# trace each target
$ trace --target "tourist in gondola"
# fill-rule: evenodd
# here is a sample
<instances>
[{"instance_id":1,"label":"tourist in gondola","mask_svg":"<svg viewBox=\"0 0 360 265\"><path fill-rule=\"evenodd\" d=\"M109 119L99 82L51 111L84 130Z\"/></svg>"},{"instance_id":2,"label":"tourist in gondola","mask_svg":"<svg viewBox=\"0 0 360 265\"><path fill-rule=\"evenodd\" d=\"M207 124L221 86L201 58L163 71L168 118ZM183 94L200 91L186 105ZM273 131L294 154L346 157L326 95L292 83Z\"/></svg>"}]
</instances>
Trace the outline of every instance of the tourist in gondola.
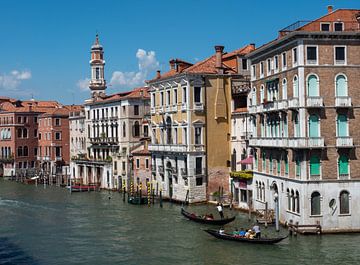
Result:
<instances>
[{"instance_id":1,"label":"tourist in gondola","mask_svg":"<svg viewBox=\"0 0 360 265\"><path fill-rule=\"evenodd\" d=\"M239 233L238 228L235 228L234 232L233 230L233 235L235 236L239 236Z\"/></svg>"},{"instance_id":2,"label":"tourist in gondola","mask_svg":"<svg viewBox=\"0 0 360 265\"><path fill-rule=\"evenodd\" d=\"M241 237L245 237L246 232L244 228L241 228L239 232L239 236Z\"/></svg>"},{"instance_id":3,"label":"tourist in gondola","mask_svg":"<svg viewBox=\"0 0 360 265\"><path fill-rule=\"evenodd\" d=\"M222 228L219 229L219 234L223 235L225 232L226 231Z\"/></svg>"},{"instance_id":4,"label":"tourist in gondola","mask_svg":"<svg viewBox=\"0 0 360 265\"><path fill-rule=\"evenodd\" d=\"M222 220L223 219L224 219L223 209L222 204L218 203L217 204L217 209Z\"/></svg>"}]
</instances>

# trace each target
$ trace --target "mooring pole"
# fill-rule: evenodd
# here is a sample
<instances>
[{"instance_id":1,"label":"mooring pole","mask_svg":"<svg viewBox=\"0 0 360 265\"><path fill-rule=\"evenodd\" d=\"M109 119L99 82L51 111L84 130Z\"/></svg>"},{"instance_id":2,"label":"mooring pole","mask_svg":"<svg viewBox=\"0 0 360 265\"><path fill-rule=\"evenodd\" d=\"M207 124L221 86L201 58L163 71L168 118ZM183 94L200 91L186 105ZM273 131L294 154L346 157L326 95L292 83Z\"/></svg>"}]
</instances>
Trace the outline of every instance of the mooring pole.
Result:
<instances>
[{"instance_id":1,"label":"mooring pole","mask_svg":"<svg viewBox=\"0 0 360 265\"><path fill-rule=\"evenodd\" d=\"M160 200L160 207L162 208L163 207L162 200L162 191L161 187L159 192Z\"/></svg>"}]
</instances>

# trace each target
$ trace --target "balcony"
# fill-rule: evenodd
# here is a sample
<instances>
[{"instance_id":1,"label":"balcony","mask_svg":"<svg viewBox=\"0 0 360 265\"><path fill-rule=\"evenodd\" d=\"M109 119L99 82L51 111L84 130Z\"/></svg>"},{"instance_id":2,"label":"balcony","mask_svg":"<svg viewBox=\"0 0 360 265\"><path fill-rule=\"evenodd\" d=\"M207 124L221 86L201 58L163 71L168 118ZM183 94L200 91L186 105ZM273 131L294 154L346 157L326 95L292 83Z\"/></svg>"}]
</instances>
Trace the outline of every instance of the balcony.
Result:
<instances>
[{"instance_id":1,"label":"balcony","mask_svg":"<svg viewBox=\"0 0 360 265\"><path fill-rule=\"evenodd\" d=\"M257 113L257 106L255 105L250 106L248 108L249 114L253 114Z\"/></svg>"},{"instance_id":2,"label":"balcony","mask_svg":"<svg viewBox=\"0 0 360 265\"><path fill-rule=\"evenodd\" d=\"M118 138L116 137L93 137L89 139L92 144L117 144L118 142Z\"/></svg>"},{"instance_id":3,"label":"balcony","mask_svg":"<svg viewBox=\"0 0 360 265\"><path fill-rule=\"evenodd\" d=\"M201 144L195 144L190 146L190 150L193 152L205 152L205 146Z\"/></svg>"},{"instance_id":4,"label":"balcony","mask_svg":"<svg viewBox=\"0 0 360 265\"><path fill-rule=\"evenodd\" d=\"M335 100L335 106L341 108L347 108L352 106L351 97L345 96L341 97L336 97Z\"/></svg>"},{"instance_id":5,"label":"balcony","mask_svg":"<svg viewBox=\"0 0 360 265\"><path fill-rule=\"evenodd\" d=\"M187 168L181 168L181 176L187 176L188 175Z\"/></svg>"},{"instance_id":6,"label":"balcony","mask_svg":"<svg viewBox=\"0 0 360 265\"><path fill-rule=\"evenodd\" d=\"M350 175L348 174L339 174L338 178L341 180L346 180L350 179Z\"/></svg>"},{"instance_id":7,"label":"balcony","mask_svg":"<svg viewBox=\"0 0 360 265\"><path fill-rule=\"evenodd\" d=\"M286 138L263 138L259 137L261 138L253 138L249 139L249 145L252 146L273 147L287 147L288 145L288 139Z\"/></svg>"},{"instance_id":8,"label":"balcony","mask_svg":"<svg viewBox=\"0 0 360 265\"><path fill-rule=\"evenodd\" d=\"M172 105L171 110L173 112L177 112L178 110L176 103L175 105Z\"/></svg>"},{"instance_id":9,"label":"balcony","mask_svg":"<svg viewBox=\"0 0 360 265\"><path fill-rule=\"evenodd\" d=\"M172 109L170 105L166 105L168 106L165 106L165 112L171 112Z\"/></svg>"},{"instance_id":10,"label":"balcony","mask_svg":"<svg viewBox=\"0 0 360 265\"><path fill-rule=\"evenodd\" d=\"M151 115L155 115L156 111L155 107L151 107L150 112Z\"/></svg>"},{"instance_id":11,"label":"balcony","mask_svg":"<svg viewBox=\"0 0 360 265\"><path fill-rule=\"evenodd\" d=\"M320 175L310 175L309 178L309 180L318 181L322 178L321 177Z\"/></svg>"},{"instance_id":12,"label":"balcony","mask_svg":"<svg viewBox=\"0 0 360 265\"><path fill-rule=\"evenodd\" d=\"M303 137L299 137L297 138L289 138L289 139L288 143L290 148L322 148L325 146L323 137L315 137L311 138Z\"/></svg>"},{"instance_id":13,"label":"balcony","mask_svg":"<svg viewBox=\"0 0 360 265\"><path fill-rule=\"evenodd\" d=\"M239 171L234 171L230 172L230 177L234 178L247 179L252 179L253 177L253 171L251 170L243 170Z\"/></svg>"},{"instance_id":14,"label":"balcony","mask_svg":"<svg viewBox=\"0 0 360 265\"><path fill-rule=\"evenodd\" d=\"M341 148L341 147L345 148L349 148L353 147L353 138L351 137L345 136L343 137L337 137L336 140L336 147Z\"/></svg>"},{"instance_id":15,"label":"balcony","mask_svg":"<svg viewBox=\"0 0 360 265\"><path fill-rule=\"evenodd\" d=\"M62 157L60 156L56 156L55 159L55 161L62 161Z\"/></svg>"},{"instance_id":16,"label":"balcony","mask_svg":"<svg viewBox=\"0 0 360 265\"><path fill-rule=\"evenodd\" d=\"M306 103L306 105L307 107L316 108L324 107L323 100L323 98L321 97L308 97Z\"/></svg>"},{"instance_id":17,"label":"balcony","mask_svg":"<svg viewBox=\"0 0 360 265\"><path fill-rule=\"evenodd\" d=\"M148 146L149 150L149 151L156 152L186 152L187 150L187 145L175 144L151 144Z\"/></svg>"},{"instance_id":18,"label":"balcony","mask_svg":"<svg viewBox=\"0 0 360 265\"><path fill-rule=\"evenodd\" d=\"M181 108L182 111L185 111L187 108L187 104L186 103L182 103Z\"/></svg>"},{"instance_id":19,"label":"balcony","mask_svg":"<svg viewBox=\"0 0 360 265\"><path fill-rule=\"evenodd\" d=\"M204 104L199 102L195 102L194 105L194 110L197 111L203 111L204 109Z\"/></svg>"},{"instance_id":20,"label":"balcony","mask_svg":"<svg viewBox=\"0 0 360 265\"><path fill-rule=\"evenodd\" d=\"M164 173L164 166L158 166L158 172L160 173Z\"/></svg>"},{"instance_id":21,"label":"balcony","mask_svg":"<svg viewBox=\"0 0 360 265\"><path fill-rule=\"evenodd\" d=\"M290 109L299 108L299 99L297 98L290 98L288 101L288 108Z\"/></svg>"}]
</instances>

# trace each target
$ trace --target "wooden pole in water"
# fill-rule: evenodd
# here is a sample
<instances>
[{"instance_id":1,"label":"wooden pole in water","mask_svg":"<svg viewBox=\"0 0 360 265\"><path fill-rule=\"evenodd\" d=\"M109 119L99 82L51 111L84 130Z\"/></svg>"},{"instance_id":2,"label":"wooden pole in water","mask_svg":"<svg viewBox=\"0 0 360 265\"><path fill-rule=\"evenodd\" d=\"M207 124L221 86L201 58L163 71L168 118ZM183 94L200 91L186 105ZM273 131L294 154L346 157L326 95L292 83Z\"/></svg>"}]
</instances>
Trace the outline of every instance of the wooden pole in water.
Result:
<instances>
[{"instance_id":1,"label":"wooden pole in water","mask_svg":"<svg viewBox=\"0 0 360 265\"><path fill-rule=\"evenodd\" d=\"M268 209L268 202L265 202L265 212L264 216L265 220L265 225L264 223L265 227L267 227L267 219L268 213L267 215Z\"/></svg>"},{"instance_id":2,"label":"wooden pole in water","mask_svg":"<svg viewBox=\"0 0 360 265\"><path fill-rule=\"evenodd\" d=\"M151 201L151 186L149 182L146 184L148 185L147 190L148 206L149 207L150 207Z\"/></svg>"},{"instance_id":3,"label":"wooden pole in water","mask_svg":"<svg viewBox=\"0 0 360 265\"><path fill-rule=\"evenodd\" d=\"M161 187L159 192L160 200L160 207L162 208L163 207L162 200L162 191Z\"/></svg>"}]
</instances>

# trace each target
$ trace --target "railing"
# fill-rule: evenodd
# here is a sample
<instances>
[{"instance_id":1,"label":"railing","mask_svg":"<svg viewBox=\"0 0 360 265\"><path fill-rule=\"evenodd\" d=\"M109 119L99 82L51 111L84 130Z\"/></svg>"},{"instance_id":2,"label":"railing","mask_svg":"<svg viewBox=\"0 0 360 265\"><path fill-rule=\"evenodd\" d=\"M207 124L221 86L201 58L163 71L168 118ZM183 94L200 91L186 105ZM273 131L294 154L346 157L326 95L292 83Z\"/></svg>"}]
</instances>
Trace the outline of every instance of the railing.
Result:
<instances>
[{"instance_id":1,"label":"railing","mask_svg":"<svg viewBox=\"0 0 360 265\"><path fill-rule=\"evenodd\" d=\"M187 148L187 145L173 144L151 144L148 146L149 150L149 151L162 152L186 152Z\"/></svg>"},{"instance_id":2,"label":"railing","mask_svg":"<svg viewBox=\"0 0 360 265\"><path fill-rule=\"evenodd\" d=\"M175 105L172 105L171 110L173 112L177 112L178 110L176 103Z\"/></svg>"},{"instance_id":3,"label":"railing","mask_svg":"<svg viewBox=\"0 0 360 265\"><path fill-rule=\"evenodd\" d=\"M322 107L324 106L323 102L323 98L321 97L308 97L307 100L307 107L316 107L314 108Z\"/></svg>"},{"instance_id":4,"label":"railing","mask_svg":"<svg viewBox=\"0 0 360 265\"><path fill-rule=\"evenodd\" d=\"M204 109L204 104L203 103L195 102L194 105L194 110L197 111L203 111Z\"/></svg>"},{"instance_id":5,"label":"railing","mask_svg":"<svg viewBox=\"0 0 360 265\"><path fill-rule=\"evenodd\" d=\"M309 179L312 180L317 181L321 179L321 177L322 176L313 174L309 176Z\"/></svg>"},{"instance_id":6,"label":"railing","mask_svg":"<svg viewBox=\"0 0 360 265\"><path fill-rule=\"evenodd\" d=\"M249 145L252 146L256 146L273 147L287 147L288 145L288 139L286 138L253 138L249 139Z\"/></svg>"},{"instance_id":7,"label":"railing","mask_svg":"<svg viewBox=\"0 0 360 265\"><path fill-rule=\"evenodd\" d=\"M324 138L322 137L316 137L308 138L304 137L300 137L298 138L289 138L289 147L292 148L319 148L324 147Z\"/></svg>"},{"instance_id":8,"label":"railing","mask_svg":"<svg viewBox=\"0 0 360 265\"><path fill-rule=\"evenodd\" d=\"M294 108L299 108L299 99L297 98L290 98L288 101L288 107L289 109Z\"/></svg>"},{"instance_id":9,"label":"railing","mask_svg":"<svg viewBox=\"0 0 360 265\"><path fill-rule=\"evenodd\" d=\"M336 97L335 100L335 106L338 107L351 107L352 103L351 101L351 97L345 96L341 96L343 97Z\"/></svg>"},{"instance_id":10,"label":"railing","mask_svg":"<svg viewBox=\"0 0 360 265\"><path fill-rule=\"evenodd\" d=\"M150 112L153 116L156 112L156 111L155 107L151 107Z\"/></svg>"},{"instance_id":11,"label":"railing","mask_svg":"<svg viewBox=\"0 0 360 265\"><path fill-rule=\"evenodd\" d=\"M116 137L92 137L91 139L90 137L90 142L93 143L118 143L118 138Z\"/></svg>"},{"instance_id":12,"label":"railing","mask_svg":"<svg viewBox=\"0 0 360 265\"><path fill-rule=\"evenodd\" d=\"M336 140L336 147L353 147L353 138L348 136L344 137L337 137Z\"/></svg>"},{"instance_id":13,"label":"railing","mask_svg":"<svg viewBox=\"0 0 360 265\"><path fill-rule=\"evenodd\" d=\"M181 108L182 112L183 111L187 109L187 104L186 103L182 103Z\"/></svg>"},{"instance_id":14,"label":"railing","mask_svg":"<svg viewBox=\"0 0 360 265\"><path fill-rule=\"evenodd\" d=\"M204 152L205 150L205 145L201 144L195 144L190 146L190 150L194 152Z\"/></svg>"},{"instance_id":15,"label":"railing","mask_svg":"<svg viewBox=\"0 0 360 265\"><path fill-rule=\"evenodd\" d=\"M348 173L346 174L339 174L339 179L342 180L346 180L350 179L350 175Z\"/></svg>"},{"instance_id":16,"label":"railing","mask_svg":"<svg viewBox=\"0 0 360 265\"><path fill-rule=\"evenodd\" d=\"M165 112L171 112L171 106L170 105L166 105L165 110Z\"/></svg>"},{"instance_id":17,"label":"railing","mask_svg":"<svg viewBox=\"0 0 360 265\"><path fill-rule=\"evenodd\" d=\"M56 156L55 159L55 161L62 161L62 157L60 156Z\"/></svg>"}]
</instances>

